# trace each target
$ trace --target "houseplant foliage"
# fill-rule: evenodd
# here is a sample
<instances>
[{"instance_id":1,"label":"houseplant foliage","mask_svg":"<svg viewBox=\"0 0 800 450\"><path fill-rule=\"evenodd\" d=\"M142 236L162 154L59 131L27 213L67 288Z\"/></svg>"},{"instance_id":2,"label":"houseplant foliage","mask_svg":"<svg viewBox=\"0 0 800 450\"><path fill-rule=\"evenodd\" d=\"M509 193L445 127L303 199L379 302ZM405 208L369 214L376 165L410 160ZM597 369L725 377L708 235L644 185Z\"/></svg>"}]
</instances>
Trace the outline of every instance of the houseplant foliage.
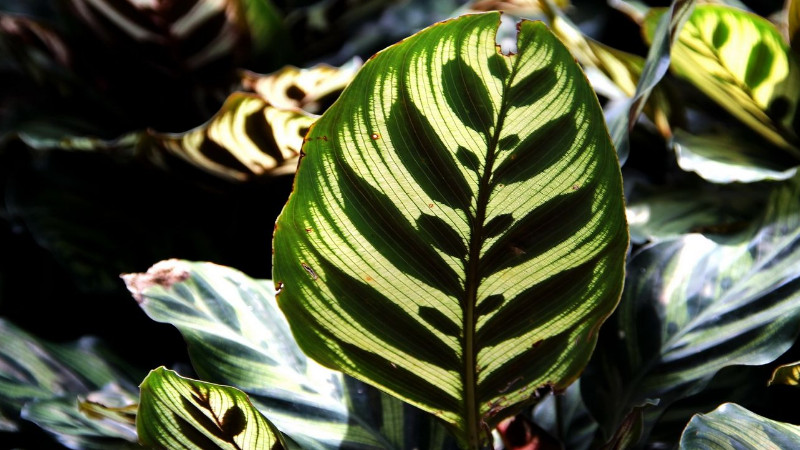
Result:
<instances>
[{"instance_id":1,"label":"houseplant foliage","mask_svg":"<svg viewBox=\"0 0 800 450\"><path fill-rule=\"evenodd\" d=\"M1 55L32 95L9 95L13 106L2 110L2 218L19 224L90 293L120 288L119 271L142 316L177 328L186 343L189 364L171 361L138 369L91 337L57 343L0 318L0 428L6 437L38 426L67 448L423 448L552 446L556 448L755 448L796 446L798 291L797 32L800 16L796 0L770 8L758 2L677 0L668 8L651 8L641 2L469 2L410 2L404 7L382 2L247 1L115 2L68 0L66 14L0 16ZM187 254L213 261L256 242L263 266L269 267L268 240L273 237L272 271L255 276L219 264L162 258ZM374 55L378 27L403 40ZM624 21L614 41L589 18ZM93 71L94 54L125 63ZM159 87L150 93L127 83L137 77ZM257 222L230 215L236 209L261 213ZM495 14L459 15L505 8L507 22ZM445 9L451 21L421 20ZM135 331L136 343L151 332Z\"/></svg>"}]
</instances>

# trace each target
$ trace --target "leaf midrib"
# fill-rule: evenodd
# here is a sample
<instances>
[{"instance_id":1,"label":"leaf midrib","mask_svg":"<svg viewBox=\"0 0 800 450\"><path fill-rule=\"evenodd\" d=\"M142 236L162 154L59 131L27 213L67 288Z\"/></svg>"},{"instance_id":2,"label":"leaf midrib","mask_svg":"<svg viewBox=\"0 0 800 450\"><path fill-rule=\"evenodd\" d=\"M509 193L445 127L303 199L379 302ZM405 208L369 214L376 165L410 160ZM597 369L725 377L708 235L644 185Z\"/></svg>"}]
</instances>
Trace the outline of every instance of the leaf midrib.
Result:
<instances>
[{"instance_id":1,"label":"leaf midrib","mask_svg":"<svg viewBox=\"0 0 800 450\"><path fill-rule=\"evenodd\" d=\"M480 254L483 243L482 235L486 217L486 208L491 190L490 182L501 132L503 128L504 120L509 108L508 93L518 70L517 66L521 58L517 57L513 61L507 80L503 85L501 96L501 100L494 131L488 144L485 165L478 186L475 216L472 219L472 228L467 259L465 264L467 275L465 282L464 347L464 378L467 434L471 448L479 448L481 440L480 432L484 429L481 425L483 419L479 416L480 406L477 401L477 377L476 326L477 318L475 313L477 304L477 293L480 282ZM499 55L503 58L510 57L498 51ZM474 105L471 96L468 101Z\"/></svg>"}]
</instances>

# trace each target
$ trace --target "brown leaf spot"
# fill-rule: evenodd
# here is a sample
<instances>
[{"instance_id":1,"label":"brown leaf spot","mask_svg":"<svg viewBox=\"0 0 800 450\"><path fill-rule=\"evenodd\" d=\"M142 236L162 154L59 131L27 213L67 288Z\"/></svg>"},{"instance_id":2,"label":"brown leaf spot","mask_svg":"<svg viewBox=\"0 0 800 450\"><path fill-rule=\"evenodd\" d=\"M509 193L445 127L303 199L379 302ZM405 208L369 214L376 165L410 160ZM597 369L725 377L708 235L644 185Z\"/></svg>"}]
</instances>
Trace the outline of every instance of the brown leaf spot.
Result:
<instances>
[{"instance_id":1,"label":"brown leaf spot","mask_svg":"<svg viewBox=\"0 0 800 450\"><path fill-rule=\"evenodd\" d=\"M156 263L145 273L122 274L121 277L136 301L141 304L144 300L143 291L157 285L169 289L172 285L187 280L190 276L189 268L182 262L176 259L171 259Z\"/></svg>"}]
</instances>

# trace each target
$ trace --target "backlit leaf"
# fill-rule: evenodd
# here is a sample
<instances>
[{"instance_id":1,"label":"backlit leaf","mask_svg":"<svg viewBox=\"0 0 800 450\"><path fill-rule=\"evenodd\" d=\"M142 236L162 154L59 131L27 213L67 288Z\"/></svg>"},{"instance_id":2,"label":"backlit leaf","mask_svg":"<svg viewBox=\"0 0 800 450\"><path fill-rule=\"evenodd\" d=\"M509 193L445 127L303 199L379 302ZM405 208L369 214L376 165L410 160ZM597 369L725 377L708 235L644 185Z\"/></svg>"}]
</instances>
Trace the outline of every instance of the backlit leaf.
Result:
<instances>
[{"instance_id":1,"label":"backlit leaf","mask_svg":"<svg viewBox=\"0 0 800 450\"><path fill-rule=\"evenodd\" d=\"M769 382L768 385L781 384L795 386L800 385L800 362L796 362L789 364L781 365L775 369Z\"/></svg>"},{"instance_id":2,"label":"backlit leaf","mask_svg":"<svg viewBox=\"0 0 800 450\"><path fill-rule=\"evenodd\" d=\"M162 367L154 370L145 378L140 387L140 402L137 418L137 430L142 443L163 448L179 448L203 450L218 449L282 449L286 448L280 433L250 402L246 394L235 388L188 379Z\"/></svg>"},{"instance_id":3,"label":"backlit leaf","mask_svg":"<svg viewBox=\"0 0 800 450\"><path fill-rule=\"evenodd\" d=\"M619 168L597 99L573 57L542 23L520 22L516 55L500 54L494 42L500 14L468 15L437 24L371 57L335 104L315 124L307 136L292 196L279 218L274 239L274 277L279 290L279 302L302 349L315 359L377 386L443 419L465 445L476 446L486 438L485 431L548 391L564 389L578 377L593 348L597 329L618 301L627 242Z\"/></svg>"},{"instance_id":4,"label":"backlit leaf","mask_svg":"<svg viewBox=\"0 0 800 450\"><path fill-rule=\"evenodd\" d=\"M766 19L731 7L715 5L701 5L696 8L687 22L672 53L672 69L680 76L689 80L702 91L730 113L771 142L796 158L800 158L800 150L796 149L797 136L794 130L800 85L800 68L777 29ZM662 10L655 9L647 17L643 29L646 36L651 37Z\"/></svg>"}]
</instances>

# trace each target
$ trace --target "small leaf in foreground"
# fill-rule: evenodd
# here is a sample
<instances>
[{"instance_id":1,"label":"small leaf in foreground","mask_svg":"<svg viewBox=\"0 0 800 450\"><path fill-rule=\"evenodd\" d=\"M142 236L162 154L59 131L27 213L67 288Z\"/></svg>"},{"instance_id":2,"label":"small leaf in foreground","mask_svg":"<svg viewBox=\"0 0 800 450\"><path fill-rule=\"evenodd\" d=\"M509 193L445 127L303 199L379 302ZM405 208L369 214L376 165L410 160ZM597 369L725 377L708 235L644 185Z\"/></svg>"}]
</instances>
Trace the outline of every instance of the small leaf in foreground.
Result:
<instances>
[{"instance_id":1,"label":"small leaf in foreground","mask_svg":"<svg viewBox=\"0 0 800 450\"><path fill-rule=\"evenodd\" d=\"M281 449L286 448L280 433L250 402L246 394L235 388L188 379L162 367L154 370L145 378L140 387L140 402L136 424L140 440L143 444L169 448L182 448L203 450L216 449Z\"/></svg>"}]
</instances>

